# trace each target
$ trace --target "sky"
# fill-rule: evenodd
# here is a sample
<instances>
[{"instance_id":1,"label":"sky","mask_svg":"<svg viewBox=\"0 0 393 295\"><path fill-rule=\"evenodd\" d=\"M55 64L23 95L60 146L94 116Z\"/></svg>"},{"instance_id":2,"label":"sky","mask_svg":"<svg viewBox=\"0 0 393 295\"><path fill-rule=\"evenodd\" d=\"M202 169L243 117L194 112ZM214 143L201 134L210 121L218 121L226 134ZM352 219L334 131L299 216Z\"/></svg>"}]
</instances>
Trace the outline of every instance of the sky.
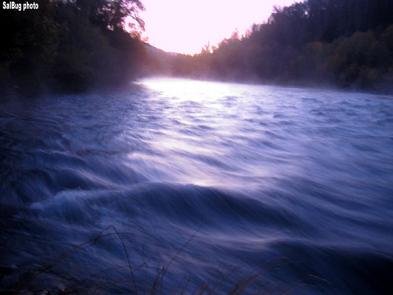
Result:
<instances>
[{"instance_id":1,"label":"sky","mask_svg":"<svg viewBox=\"0 0 393 295\"><path fill-rule=\"evenodd\" d=\"M240 35L244 34L254 23L261 23L267 20L273 10L273 6L284 6L289 5L295 2L294 0L142 0L146 10L140 14L145 22L145 32L143 36L148 39L149 44L169 52L174 52L192 54L200 52L203 47L208 44L212 45L216 45L225 38L230 37L234 31L238 31Z\"/></svg>"}]
</instances>

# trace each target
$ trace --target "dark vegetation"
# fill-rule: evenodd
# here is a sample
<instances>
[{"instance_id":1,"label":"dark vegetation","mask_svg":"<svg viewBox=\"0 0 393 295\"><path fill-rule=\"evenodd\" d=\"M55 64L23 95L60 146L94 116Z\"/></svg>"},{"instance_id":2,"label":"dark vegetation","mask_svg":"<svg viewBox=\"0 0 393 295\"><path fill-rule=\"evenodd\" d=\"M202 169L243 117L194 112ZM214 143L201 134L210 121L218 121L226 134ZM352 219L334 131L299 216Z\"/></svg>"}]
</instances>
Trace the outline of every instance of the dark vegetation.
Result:
<instances>
[{"instance_id":1,"label":"dark vegetation","mask_svg":"<svg viewBox=\"0 0 393 295\"><path fill-rule=\"evenodd\" d=\"M286 288L277 286L272 287L264 286L258 286L258 281L262 276L261 271L250 274L244 275L239 266L231 265L228 270L216 270L220 275L220 280L214 285L192 276L192 270L182 278L171 277L171 265L181 263L189 245L193 241L193 236L188 237L184 242L176 247L171 255L157 265L148 259L138 264L133 263L131 258L133 253L132 240L134 233L119 231L113 226L109 226L100 232L94 234L92 238L80 244L67 245L67 250L52 258L40 264L11 268L1 268L0 276L15 275L5 294L56 294L60 295L73 294L146 294L154 295L159 294L217 294L240 295L252 290L258 290L258 294L270 294L271 290L284 292ZM113 241L118 243L122 251L123 261L122 265L102 269L98 267L96 271L83 277L76 277L71 274L64 272L64 265L78 255L83 255L84 251L88 251L89 247L97 246L106 241ZM268 267L272 268L289 263L284 257L270 260ZM107 271L114 272L118 270L123 271L125 276L117 279L106 275ZM237 273L230 272L237 269ZM142 227L140 232L145 233ZM177 279L178 283L173 284Z\"/></svg>"},{"instance_id":2,"label":"dark vegetation","mask_svg":"<svg viewBox=\"0 0 393 295\"><path fill-rule=\"evenodd\" d=\"M1 41L0 46L0 93L36 94L46 90L63 91L81 91L94 88L121 85L143 74L164 74L225 80L248 81L275 83L308 83L337 85L341 87L380 88L393 87L393 0L308 0L282 8L276 8L267 22L259 25L253 25L245 37L235 34L215 47L207 47L199 54L192 56L167 54L142 42L140 36L144 26L137 13L144 8L139 0L41 0L39 9L21 12L2 10L0 21Z\"/></svg>"},{"instance_id":3,"label":"dark vegetation","mask_svg":"<svg viewBox=\"0 0 393 295\"><path fill-rule=\"evenodd\" d=\"M5 93L35 94L49 90L70 92L87 90L99 86L120 85L138 74L140 65L144 52L143 48L144 44L140 40L139 35L144 25L142 20L138 17L138 13L143 7L139 0L84 0L62 1L40 0L39 9L26 11L6 10L1 10L0 27L2 41L0 45L0 92Z\"/></svg>"},{"instance_id":4,"label":"dark vegetation","mask_svg":"<svg viewBox=\"0 0 393 295\"><path fill-rule=\"evenodd\" d=\"M167 65L173 74L227 80L248 80L278 83L308 83L337 85L341 87L384 88L393 86L393 0L308 0L283 8L276 8L267 22L260 25L253 25L246 36L239 37L236 33L230 38L223 41L215 48L206 47L199 55L170 57L171 61Z\"/></svg>"}]
</instances>

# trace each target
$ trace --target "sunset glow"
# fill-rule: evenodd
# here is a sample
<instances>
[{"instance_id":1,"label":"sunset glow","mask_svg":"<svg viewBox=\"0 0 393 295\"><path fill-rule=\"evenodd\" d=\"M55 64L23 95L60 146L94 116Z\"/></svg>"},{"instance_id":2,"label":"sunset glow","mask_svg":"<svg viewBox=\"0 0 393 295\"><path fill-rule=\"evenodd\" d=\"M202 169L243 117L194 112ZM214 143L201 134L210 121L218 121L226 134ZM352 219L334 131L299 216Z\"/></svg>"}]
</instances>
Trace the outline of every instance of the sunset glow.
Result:
<instances>
[{"instance_id":1,"label":"sunset glow","mask_svg":"<svg viewBox=\"0 0 393 295\"><path fill-rule=\"evenodd\" d=\"M191 53L196 53L201 51L202 47L208 44L215 45L225 38L230 37L234 31L238 31L240 35L244 34L251 26L254 23L261 23L267 20L275 5L280 6L290 5L295 0L244 0L242 1L230 0L146 0L143 2L146 9L141 15L146 24L146 31L144 35L152 45L170 52Z\"/></svg>"}]
</instances>

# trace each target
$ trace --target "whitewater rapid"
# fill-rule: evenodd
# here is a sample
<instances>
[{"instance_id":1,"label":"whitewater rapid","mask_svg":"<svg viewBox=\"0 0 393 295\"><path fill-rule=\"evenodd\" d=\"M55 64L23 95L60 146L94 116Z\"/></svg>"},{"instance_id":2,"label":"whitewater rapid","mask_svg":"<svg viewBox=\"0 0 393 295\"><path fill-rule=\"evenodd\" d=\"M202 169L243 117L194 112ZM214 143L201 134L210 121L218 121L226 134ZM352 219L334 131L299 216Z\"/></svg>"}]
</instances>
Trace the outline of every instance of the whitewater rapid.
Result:
<instances>
[{"instance_id":1,"label":"whitewater rapid","mask_svg":"<svg viewBox=\"0 0 393 295\"><path fill-rule=\"evenodd\" d=\"M93 292L119 294L148 293L155 288L167 295L184 291L190 294L201 288L223 295L244 286L246 295L257 291L270 294L386 294L393 292L393 209L393 96L315 89L223 83L177 79L149 79L136 82L128 89L112 93L54 96L6 100L0 103L0 212L1 216L0 253L0 291L46 290L85 294Z\"/></svg>"}]
</instances>

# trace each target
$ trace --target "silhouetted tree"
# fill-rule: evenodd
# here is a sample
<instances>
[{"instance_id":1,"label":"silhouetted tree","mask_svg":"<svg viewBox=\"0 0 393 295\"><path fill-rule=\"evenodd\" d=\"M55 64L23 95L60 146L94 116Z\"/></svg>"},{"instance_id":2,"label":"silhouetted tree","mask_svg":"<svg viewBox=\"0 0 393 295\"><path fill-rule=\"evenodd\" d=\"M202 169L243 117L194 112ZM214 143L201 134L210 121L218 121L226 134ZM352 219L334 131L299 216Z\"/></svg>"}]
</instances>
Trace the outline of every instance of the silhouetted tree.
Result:
<instances>
[{"instance_id":1,"label":"silhouetted tree","mask_svg":"<svg viewBox=\"0 0 393 295\"><path fill-rule=\"evenodd\" d=\"M392 31L393 17L393 1L389 0L307 0L284 8L275 8L268 21L260 25L253 25L250 31L240 40L236 38L224 40L210 53L204 52L199 55L175 60L175 75L177 68L181 68L183 63L188 63L185 68L192 69L187 74L225 79L247 80L254 79L275 82L303 82L307 81L336 83L342 86L353 86L372 87L382 82L387 84L391 82L393 63ZM201 70L195 74L195 69ZM183 68L182 75L186 72Z\"/></svg>"},{"instance_id":2,"label":"silhouetted tree","mask_svg":"<svg viewBox=\"0 0 393 295\"><path fill-rule=\"evenodd\" d=\"M139 39L140 32L145 27L143 22L137 14L144 8L139 0L86 0L60 1L42 0L38 10L26 11L22 13L15 11L3 11L0 20L0 29L2 41L0 45L0 91L22 92L28 94L38 93L45 88L72 91L78 91L99 85L109 85L118 84L133 77L138 71L138 66L144 54L143 50L144 46Z\"/></svg>"}]
</instances>

